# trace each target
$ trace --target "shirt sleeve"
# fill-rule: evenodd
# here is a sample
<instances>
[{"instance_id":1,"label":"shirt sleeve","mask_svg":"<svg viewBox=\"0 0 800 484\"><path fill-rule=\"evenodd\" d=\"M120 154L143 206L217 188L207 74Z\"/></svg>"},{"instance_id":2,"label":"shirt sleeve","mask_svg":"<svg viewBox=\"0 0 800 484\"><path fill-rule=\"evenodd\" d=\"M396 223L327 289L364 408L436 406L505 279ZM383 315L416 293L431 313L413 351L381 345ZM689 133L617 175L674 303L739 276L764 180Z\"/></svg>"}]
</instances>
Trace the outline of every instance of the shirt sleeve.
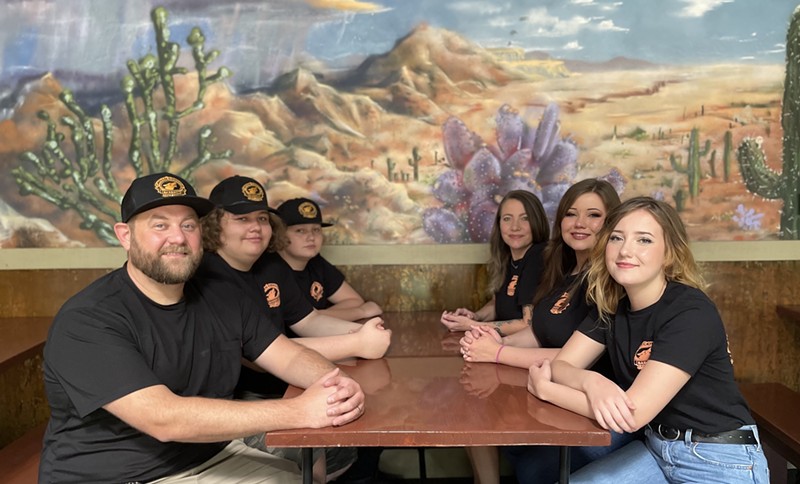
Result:
<instances>
[{"instance_id":1,"label":"shirt sleeve","mask_svg":"<svg viewBox=\"0 0 800 484\"><path fill-rule=\"evenodd\" d=\"M284 323L290 326L295 324L310 314L314 309L310 302L304 297L295 279L290 266L286 263L278 264L279 271L278 276L278 284L280 289L281 299L280 306Z\"/></svg>"},{"instance_id":2,"label":"shirt sleeve","mask_svg":"<svg viewBox=\"0 0 800 484\"><path fill-rule=\"evenodd\" d=\"M599 312L596 307L592 306L587 315L580 324L577 330L593 340L599 343L607 346L607 340L609 333L609 328L607 324L599 320Z\"/></svg>"},{"instance_id":3,"label":"shirt sleeve","mask_svg":"<svg viewBox=\"0 0 800 484\"><path fill-rule=\"evenodd\" d=\"M139 349L139 344L124 318L111 312L92 308L83 308L60 313L55 319L45 347L45 361L82 418L105 405L135 391L161 383L152 371Z\"/></svg>"},{"instance_id":4,"label":"shirt sleeve","mask_svg":"<svg viewBox=\"0 0 800 484\"><path fill-rule=\"evenodd\" d=\"M320 256L316 256L320 258L320 263L323 273L323 284L329 296L336 293L335 292L339 290L345 280L344 274L337 268L324 258Z\"/></svg>"},{"instance_id":5,"label":"shirt sleeve","mask_svg":"<svg viewBox=\"0 0 800 484\"><path fill-rule=\"evenodd\" d=\"M650 359L674 366L684 371L690 375L694 375L715 347L720 344L720 339L725 340L725 330L720 317L715 307L709 302L704 302L698 299L694 299L681 310L660 322L654 333L653 345Z\"/></svg>"}]
</instances>

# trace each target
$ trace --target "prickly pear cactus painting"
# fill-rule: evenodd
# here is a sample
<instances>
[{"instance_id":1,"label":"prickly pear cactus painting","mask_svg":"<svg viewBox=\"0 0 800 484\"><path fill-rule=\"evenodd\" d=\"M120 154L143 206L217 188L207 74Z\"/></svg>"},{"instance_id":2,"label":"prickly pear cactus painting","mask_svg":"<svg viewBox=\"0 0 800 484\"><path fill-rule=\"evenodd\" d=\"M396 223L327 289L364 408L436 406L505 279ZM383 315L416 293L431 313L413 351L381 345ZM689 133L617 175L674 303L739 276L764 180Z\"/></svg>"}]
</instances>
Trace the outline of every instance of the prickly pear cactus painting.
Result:
<instances>
[{"instance_id":1,"label":"prickly pear cactus painting","mask_svg":"<svg viewBox=\"0 0 800 484\"><path fill-rule=\"evenodd\" d=\"M537 127L529 126L515 109L508 105L502 105L496 116L496 145L488 145L456 117L449 118L442 127L445 154L450 168L439 176L433 186L433 195L443 206L427 209L423 216L424 230L438 243L487 242L491 233L495 214L504 195L511 190L524 190L532 192L540 198L551 223L562 195L576 179L579 149L571 139L559 137L559 107L551 102L545 109ZM607 177L621 193L624 182L620 173L614 169Z\"/></svg>"}]
</instances>

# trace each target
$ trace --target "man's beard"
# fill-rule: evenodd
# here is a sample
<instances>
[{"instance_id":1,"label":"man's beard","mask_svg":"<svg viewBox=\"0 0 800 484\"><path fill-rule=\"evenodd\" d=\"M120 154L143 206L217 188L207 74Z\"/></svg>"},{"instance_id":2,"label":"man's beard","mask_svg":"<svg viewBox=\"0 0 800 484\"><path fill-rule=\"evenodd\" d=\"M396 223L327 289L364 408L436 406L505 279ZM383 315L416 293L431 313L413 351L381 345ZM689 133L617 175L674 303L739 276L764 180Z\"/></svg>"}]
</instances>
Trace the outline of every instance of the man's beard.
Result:
<instances>
[{"instance_id":1,"label":"man's beard","mask_svg":"<svg viewBox=\"0 0 800 484\"><path fill-rule=\"evenodd\" d=\"M128 257L131 264L147 276L157 282L163 284L181 284L187 282L193 275L199 266L202 256L202 252L195 253L186 245L179 245L162 248L157 254L148 254L139 247L134 237L132 238ZM171 265L160 256L172 253L182 253L190 256L181 260L174 260Z\"/></svg>"}]
</instances>

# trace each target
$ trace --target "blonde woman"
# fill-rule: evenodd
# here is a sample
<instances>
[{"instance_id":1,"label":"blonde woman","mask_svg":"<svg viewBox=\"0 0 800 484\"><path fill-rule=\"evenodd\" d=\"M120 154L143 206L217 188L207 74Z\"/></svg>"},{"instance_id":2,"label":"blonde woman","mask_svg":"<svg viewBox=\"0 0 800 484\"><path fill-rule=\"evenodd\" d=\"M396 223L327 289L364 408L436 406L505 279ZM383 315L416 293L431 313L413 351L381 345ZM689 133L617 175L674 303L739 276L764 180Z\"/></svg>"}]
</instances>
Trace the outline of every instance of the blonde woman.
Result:
<instances>
[{"instance_id":1,"label":"blonde woman","mask_svg":"<svg viewBox=\"0 0 800 484\"><path fill-rule=\"evenodd\" d=\"M716 307L703 291L704 284L688 245L685 229L674 207L648 197L638 197L625 202L610 213L592 257L587 294L597 308L597 317L587 319L551 364L546 360L530 367L528 388L535 396L599 421L600 425L615 432L645 431L645 443L634 442L578 471L570 482L628 482L669 483L678 482L769 483L768 469L754 421L734 379L726 332ZM613 369L613 380L586 369L607 350Z\"/></svg>"}]
</instances>

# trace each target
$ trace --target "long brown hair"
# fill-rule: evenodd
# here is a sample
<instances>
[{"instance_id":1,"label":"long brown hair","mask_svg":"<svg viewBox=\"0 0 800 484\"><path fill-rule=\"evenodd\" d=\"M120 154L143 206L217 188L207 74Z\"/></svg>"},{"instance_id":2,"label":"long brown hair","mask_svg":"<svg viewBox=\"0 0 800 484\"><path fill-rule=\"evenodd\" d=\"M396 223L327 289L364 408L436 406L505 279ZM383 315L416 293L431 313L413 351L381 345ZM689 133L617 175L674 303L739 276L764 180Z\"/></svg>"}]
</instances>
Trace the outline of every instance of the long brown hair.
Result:
<instances>
[{"instance_id":1,"label":"long brown hair","mask_svg":"<svg viewBox=\"0 0 800 484\"><path fill-rule=\"evenodd\" d=\"M624 288L611 277L605 259L606 248L611 234L621 219L633 212L643 210L650 214L662 228L665 241L665 260L663 269L667 281L677 282L703 290L706 286L689 246L686 230L675 208L664 202L648 197L636 197L624 202L608 214L603 229L598 237L598 241L592 252L587 276L588 280L587 298L597 306L602 321L610 323L625 292Z\"/></svg>"},{"instance_id":2,"label":"long brown hair","mask_svg":"<svg viewBox=\"0 0 800 484\"><path fill-rule=\"evenodd\" d=\"M533 193L523 190L512 190L505 195L499 205L495 216L494 223L490 237L490 258L487 264L489 277L489 294L492 295L500 289L506 276L505 272L511 257L510 247L503 241L500 229L500 219L503 206L509 200L518 200L523 206L527 216L532 238L532 244L542 243L548 239L550 231L547 217L541 202Z\"/></svg>"},{"instance_id":3,"label":"long brown hair","mask_svg":"<svg viewBox=\"0 0 800 484\"><path fill-rule=\"evenodd\" d=\"M563 283L567 275L571 273L577 264L577 258L574 250L564 242L561 230L561 224L570 209L579 197L588 193L594 193L598 195L603 203L606 214L620 204L619 196L611 184L603 180L591 178L576 182L565 192L559 203L550 239L544 251L543 257L545 264L541 280L534 296L533 303L535 305Z\"/></svg>"}]
</instances>

